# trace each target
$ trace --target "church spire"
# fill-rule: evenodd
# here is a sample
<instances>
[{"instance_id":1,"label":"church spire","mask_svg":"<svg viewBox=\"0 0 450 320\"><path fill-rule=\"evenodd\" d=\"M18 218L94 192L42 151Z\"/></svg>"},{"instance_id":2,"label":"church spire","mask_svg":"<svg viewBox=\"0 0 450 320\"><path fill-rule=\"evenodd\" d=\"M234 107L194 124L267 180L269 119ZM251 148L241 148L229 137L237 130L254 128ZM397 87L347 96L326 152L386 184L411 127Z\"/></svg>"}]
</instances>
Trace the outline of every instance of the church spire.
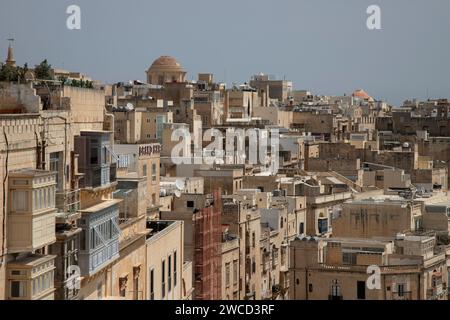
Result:
<instances>
[{"instance_id":1,"label":"church spire","mask_svg":"<svg viewBox=\"0 0 450 320\"><path fill-rule=\"evenodd\" d=\"M13 66L15 66L15 62L14 57L12 43L15 40L13 39L8 39L9 43L10 41L8 49L7 57L6 62L5 60L6 65Z\"/></svg>"}]
</instances>

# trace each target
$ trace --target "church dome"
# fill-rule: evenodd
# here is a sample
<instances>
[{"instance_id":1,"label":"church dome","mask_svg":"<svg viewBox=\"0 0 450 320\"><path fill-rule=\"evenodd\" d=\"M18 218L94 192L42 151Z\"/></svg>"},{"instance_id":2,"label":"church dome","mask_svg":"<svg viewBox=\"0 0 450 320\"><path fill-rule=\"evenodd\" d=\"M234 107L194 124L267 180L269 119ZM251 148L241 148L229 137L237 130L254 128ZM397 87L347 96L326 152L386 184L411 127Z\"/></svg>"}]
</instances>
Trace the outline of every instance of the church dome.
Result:
<instances>
[{"instance_id":1,"label":"church dome","mask_svg":"<svg viewBox=\"0 0 450 320\"><path fill-rule=\"evenodd\" d=\"M186 73L181 65L175 58L170 56L165 55L159 57L152 63L147 72L148 83L153 84L162 85L167 82L184 82Z\"/></svg>"},{"instance_id":2,"label":"church dome","mask_svg":"<svg viewBox=\"0 0 450 320\"><path fill-rule=\"evenodd\" d=\"M150 67L149 70L156 69L166 69L183 71L183 67L182 66L174 57L168 56L161 56L155 60Z\"/></svg>"}]
</instances>

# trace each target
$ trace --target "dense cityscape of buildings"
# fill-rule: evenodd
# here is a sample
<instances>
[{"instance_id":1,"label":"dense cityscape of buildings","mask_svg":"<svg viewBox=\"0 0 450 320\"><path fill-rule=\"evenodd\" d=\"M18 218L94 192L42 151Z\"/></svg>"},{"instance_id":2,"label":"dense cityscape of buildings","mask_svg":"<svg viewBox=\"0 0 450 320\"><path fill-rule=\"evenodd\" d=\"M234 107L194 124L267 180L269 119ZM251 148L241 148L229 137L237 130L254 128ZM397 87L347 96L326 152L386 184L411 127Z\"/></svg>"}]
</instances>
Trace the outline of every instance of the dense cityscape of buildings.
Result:
<instances>
[{"instance_id":1,"label":"dense cityscape of buildings","mask_svg":"<svg viewBox=\"0 0 450 320\"><path fill-rule=\"evenodd\" d=\"M215 82L212 74L200 73L196 81L186 81L187 72L175 58L161 55L146 71L146 80L103 84L80 73L53 68L46 61L32 69L17 67L11 45L0 71L0 300L91 300L104 299L149 300L269 300L298 299L340 300L361 299L390 300L448 300L450 273L450 196L448 192L450 163L450 103L445 99L422 101L408 100L399 108L375 99L361 89L344 96L319 96L305 90L295 90L292 82L263 74L254 75L247 84L229 86ZM231 154L219 147L210 149L211 141L202 140L205 130L213 130L217 146L225 144L223 135L241 130L249 135L231 139L232 150L242 148L244 154ZM275 144L269 144L257 163L250 161L256 152L251 133L277 139ZM173 153L183 140L173 136L179 129L189 133L190 140L183 143L199 153ZM220 153L224 155L211 162L205 160Z\"/></svg>"}]
</instances>

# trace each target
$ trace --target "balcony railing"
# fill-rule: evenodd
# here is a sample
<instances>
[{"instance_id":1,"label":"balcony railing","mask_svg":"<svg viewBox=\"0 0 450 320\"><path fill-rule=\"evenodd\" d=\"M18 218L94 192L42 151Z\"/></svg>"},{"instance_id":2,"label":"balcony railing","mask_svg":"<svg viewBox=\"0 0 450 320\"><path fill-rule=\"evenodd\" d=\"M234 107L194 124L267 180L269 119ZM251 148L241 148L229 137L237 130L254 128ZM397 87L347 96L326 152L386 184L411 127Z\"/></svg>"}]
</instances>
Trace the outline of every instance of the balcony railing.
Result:
<instances>
[{"instance_id":1,"label":"balcony railing","mask_svg":"<svg viewBox=\"0 0 450 320\"><path fill-rule=\"evenodd\" d=\"M402 292L393 292L392 295L392 300L412 300L412 292L410 291L404 291Z\"/></svg>"},{"instance_id":2,"label":"balcony railing","mask_svg":"<svg viewBox=\"0 0 450 320\"><path fill-rule=\"evenodd\" d=\"M76 213L80 208L80 191L81 190L78 189L74 190L69 190L62 192L57 192L56 195L56 208L58 208L61 212L71 214Z\"/></svg>"},{"instance_id":3,"label":"balcony railing","mask_svg":"<svg viewBox=\"0 0 450 320\"><path fill-rule=\"evenodd\" d=\"M117 177L117 163L111 163L110 165L104 166L94 166L85 169L83 173L85 173L84 179L80 180L80 187L85 188L90 187L95 188L107 185L110 183L115 182Z\"/></svg>"},{"instance_id":4,"label":"balcony railing","mask_svg":"<svg viewBox=\"0 0 450 320\"><path fill-rule=\"evenodd\" d=\"M434 287L427 290L427 299L430 300L436 300L440 299L446 295L448 291L444 290L442 283Z\"/></svg>"}]
</instances>

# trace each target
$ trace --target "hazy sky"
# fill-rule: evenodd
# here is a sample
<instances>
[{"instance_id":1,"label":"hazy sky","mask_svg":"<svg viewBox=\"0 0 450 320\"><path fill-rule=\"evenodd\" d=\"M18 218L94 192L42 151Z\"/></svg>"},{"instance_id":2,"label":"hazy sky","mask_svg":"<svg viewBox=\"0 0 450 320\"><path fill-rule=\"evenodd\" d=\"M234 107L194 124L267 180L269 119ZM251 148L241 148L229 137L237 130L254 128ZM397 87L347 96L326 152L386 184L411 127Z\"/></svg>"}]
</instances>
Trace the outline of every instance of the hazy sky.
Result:
<instances>
[{"instance_id":1,"label":"hazy sky","mask_svg":"<svg viewBox=\"0 0 450 320\"><path fill-rule=\"evenodd\" d=\"M217 80L240 83L248 80L251 75L261 72L292 80L296 89L307 89L317 94L344 94L361 87L374 97L399 104L406 98L450 97L450 0L219 0L0 0L0 55L5 59L9 36L15 38L15 58L20 65L27 61L31 66L46 58L53 66L82 72L106 83L136 79L145 80L145 71L159 55L171 55L177 58L188 71L188 79L194 79L199 72L212 72ZM382 30L368 30L366 26L366 8L374 3L381 7ZM81 30L67 30L66 25L66 8L73 3L81 7Z\"/></svg>"}]
</instances>

